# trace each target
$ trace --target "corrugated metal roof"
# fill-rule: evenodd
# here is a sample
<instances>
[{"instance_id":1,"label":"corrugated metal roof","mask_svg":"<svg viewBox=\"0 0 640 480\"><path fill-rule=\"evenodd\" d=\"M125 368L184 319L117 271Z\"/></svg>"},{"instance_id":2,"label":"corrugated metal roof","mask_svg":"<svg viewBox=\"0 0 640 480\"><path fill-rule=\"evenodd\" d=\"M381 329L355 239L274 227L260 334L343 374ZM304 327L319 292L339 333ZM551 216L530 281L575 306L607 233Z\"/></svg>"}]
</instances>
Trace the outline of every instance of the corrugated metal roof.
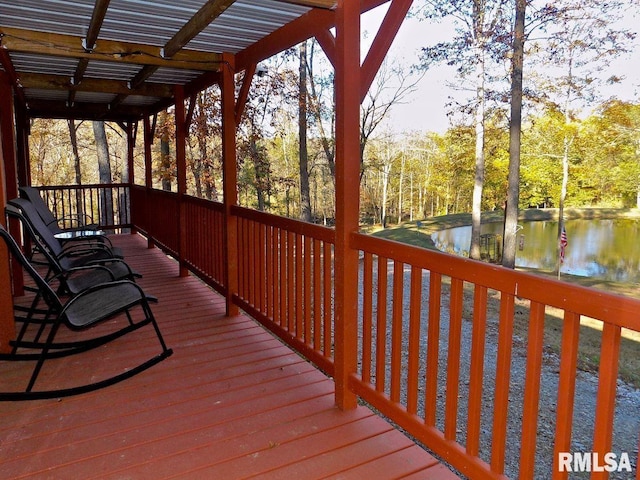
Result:
<instances>
[{"instance_id":1,"label":"corrugated metal roof","mask_svg":"<svg viewBox=\"0 0 640 480\"><path fill-rule=\"evenodd\" d=\"M19 72L58 75L72 77L75 71L77 66L77 60L63 57L56 57L25 53L12 53L11 56L14 67Z\"/></svg>"},{"instance_id":2,"label":"corrugated metal roof","mask_svg":"<svg viewBox=\"0 0 640 480\"><path fill-rule=\"evenodd\" d=\"M85 38L90 28L97 0L0 0L0 42L9 52L10 70L18 78L29 75L29 85L25 85L25 98L33 102L59 102L55 115L62 115L64 104L94 104L93 112L101 104L105 112L127 114L125 107L133 105L142 106L165 105L168 86L185 85L222 64L218 59L221 53L234 54L242 51L288 23L309 12L313 8L281 0L235 0L220 14L216 3L211 5L219 15L203 28L195 29L184 39L187 43L178 54L184 61L164 59L164 48L185 26L191 27L190 21L208 2L201 0L111 0L105 13L95 45L86 45ZM76 80L71 79L119 82L93 94L82 88L77 91ZM167 84L159 95L151 89L143 90L145 85ZM125 83L135 90L123 93ZM0 64L0 69L7 70L7 65ZM110 107L117 95L117 102ZM43 116L44 110L36 113Z\"/></svg>"},{"instance_id":3,"label":"corrugated metal roof","mask_svg":"<svg viewBox=\"0 0 640 480\"><path fill-rule=\"evenodd\" d=\"M0 3L0 25L9 27L54 33L61 33L79 36L85 36L94 8L95 0L15 0Z\"/></svg>"},{"instance_id":4,"label":"corrugated metal roof","mask_svg":"<svg viewBox=\"0 0 640 480\"><path fill-rule=\"evenodd\" d=\"M116 80L128 81L139 71L140 67L134 64L129 64L101 61L97 60L89 62L85 75L87 78L106 78Z\"/></svg>"}]
</instances>

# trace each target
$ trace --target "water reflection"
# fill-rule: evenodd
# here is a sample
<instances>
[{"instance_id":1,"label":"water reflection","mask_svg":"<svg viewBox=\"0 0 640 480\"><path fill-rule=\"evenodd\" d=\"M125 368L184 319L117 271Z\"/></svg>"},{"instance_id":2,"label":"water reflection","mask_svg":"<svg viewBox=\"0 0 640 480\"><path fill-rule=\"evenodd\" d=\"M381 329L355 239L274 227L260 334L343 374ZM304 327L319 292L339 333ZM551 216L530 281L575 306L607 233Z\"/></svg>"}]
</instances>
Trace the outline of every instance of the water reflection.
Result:
<instances>
[{"instance_id":1,"label":"water reflection","mask_svg":"<svg viewBox=\"0 0 640 480\"><path fill-rule=\"evenodd\" d=\"M597 278L624 283L640 281L640 245L638 241L640 230L640 224L637 220L623 219L607 220L569 220L565 222L568 240L562 272L581 276ZM557 222L547 221L523 222L519 235L524 235L523 249L517 251L516 266L549 271L553 271L556 265L557 239ZM471 226L443 230L431 235L438 249L468 257L471 233ZM483 224L482 233L502 234L502 223Z\"/></svg>"}]
</instances>

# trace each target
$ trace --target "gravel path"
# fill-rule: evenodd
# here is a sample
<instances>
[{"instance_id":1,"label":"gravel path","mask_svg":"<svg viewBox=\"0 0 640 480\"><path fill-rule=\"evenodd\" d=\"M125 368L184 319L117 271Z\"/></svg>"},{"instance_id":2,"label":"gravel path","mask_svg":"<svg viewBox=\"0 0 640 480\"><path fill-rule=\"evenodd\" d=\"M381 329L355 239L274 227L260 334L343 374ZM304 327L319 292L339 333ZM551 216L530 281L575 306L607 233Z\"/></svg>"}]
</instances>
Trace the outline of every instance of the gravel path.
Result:
<instances>
[{"instance_id":1,"label":"gravel path","mask_svg":"<svg viewBox=\"0 0 640 480\"><path fill-rule=\"evenodd\" d=\"M537 469L534 479L547 479L551 477L556 416L556 405L559 377L559 356L545 347L543 359L536 459ZM520 454L521 418L526 362L527 332L515 331L513 344L506 458L506 475L517 480ZM629 454L634 473L612 473L610 479L625 479L634 478L638 453L640 425L640 390L619 381L618 386L613 451L618 454L625 452ZM495 387L498 326L498 300L490 299L488 309L488 319L485 349L483 415L481 430L481 457L486 461L490 460L493 411L493 395ZM591 452L595 416L597 386L597 376L590 372L578 371L576 383L576 398L574 406L574 426L572 446L572 452ZM461 371L458 417L459 443L465 445L466 419L471 343L473 301L471 292L466 292L462 326ZM443 283L440 341L438 411L437 424L442 431L446 385L448 326L449 317L448 304L448 287ZM429 273L424 271L423 277L420 362L419 415L424 412L424 389L427 324L427 304L429 296ZM403 338L403 354L405 365L407 361L409 304L408 299L410 272L406 268L404 273ZM392 297L393 285L392 262L388 269L387 329L387 385L389 379ZM374 326L376 317L375 297L377 272L374 261ZM522 306L516 308L516 315L528 315L526 307ZM572 474L571 478L588 478L588 474ZM373 343L375 350L375 331Z\"/></svg>"}]
</instances>

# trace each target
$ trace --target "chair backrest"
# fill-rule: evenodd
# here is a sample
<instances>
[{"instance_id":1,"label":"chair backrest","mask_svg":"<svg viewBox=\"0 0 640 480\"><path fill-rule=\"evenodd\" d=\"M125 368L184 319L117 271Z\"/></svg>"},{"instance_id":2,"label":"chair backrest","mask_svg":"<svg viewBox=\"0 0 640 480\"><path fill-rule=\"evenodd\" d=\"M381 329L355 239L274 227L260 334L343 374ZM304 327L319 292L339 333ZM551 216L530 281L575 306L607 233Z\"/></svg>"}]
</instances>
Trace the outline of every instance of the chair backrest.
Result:
<instances>
[{"instance_id":1,"label":"chair backrest","mask_svg":"<svg viewBox=\"0 0 640 480\"><path fill-rule=\"evenodd\" d=\"M56 232L60 230L57 220L41 196L39 190L33 187L27 186L21 186L19 190L22 198L29 200L33 205L37 213L41 218L46 226Z\"/></svg>"},{"instance_id":2,"label":"chair backrest","mask_svg":"<svg viewBox=\"0 0 640 480\"><path fill-rule=\"evenodd\" d=\"M14 218L20 221L24 232L29 235L37 248L44 256L54 274L62 273L65 270L60 262L42 242L39 235L34 230L31 224L19 208L11 204L6 204L5 211L7 217Z\"/></svg>"},{"instance_id":3,"label":"chair backrest","mask_svg":"<svg viewBox=\"0 0 640 480\"><path fill-rule=\"evenodd\" d=\"M57 295L48 283L42 277L24 255L17 243L4 227L0 223L0 236L4 241L11 255L21 266L25 273L31 277L37 288L40 292L44 300L53 311L58 312L62 311L62 303Z\"/></svg>"},{"instance_id":4,"label":"chair backrest","mask_svg":"<svg viewBox=\"0 0 640 480\"><path fill-rule=\"evenodd\" d=\"M51 252L54 256L58 257L62 252L62 246L59 240L54 235L44 222L38 213L34 205L28 200L24 198L17 198L9 201L8 204L18 208L22 214L24 218L29 224L33 232Z\"/></svg>"}]
</instances>

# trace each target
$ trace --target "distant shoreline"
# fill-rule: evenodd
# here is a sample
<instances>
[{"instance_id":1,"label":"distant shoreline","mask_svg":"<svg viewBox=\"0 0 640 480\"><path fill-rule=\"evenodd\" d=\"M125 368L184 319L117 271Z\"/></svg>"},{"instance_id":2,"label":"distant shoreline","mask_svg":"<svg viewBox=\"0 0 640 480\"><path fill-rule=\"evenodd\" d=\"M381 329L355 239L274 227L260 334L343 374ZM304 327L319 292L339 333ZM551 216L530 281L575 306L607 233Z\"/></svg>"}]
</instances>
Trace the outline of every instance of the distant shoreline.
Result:
<instances>
[{"instance_id":1,"label":"distant shoreline","mask_svg":"<svg viewBox=\"0 0 640 480\"><path fill-rule=\"evenodd\" d=\"M408 222L382 229L378 226L366 228L368 234L430 249L438 250L430 237L435 232L446 229L471 225L471 213L461 213L429 218ZM564 213L565 220L584 219L617 219L621 218L640 219L640 209L620 208L597 208L565 208ZM637 284L626 284L567 274L562 274L562 280L590 287L603 289L623 295L640 298L640 289ZM524 209L519 214L518 221L558 221L558 209ZM489 223L502 222L504 217L503 210L483 212L482 223ZM552 272L518 268L524 271L549 277L556 277Z\"/></svg>"}]
</instances>

